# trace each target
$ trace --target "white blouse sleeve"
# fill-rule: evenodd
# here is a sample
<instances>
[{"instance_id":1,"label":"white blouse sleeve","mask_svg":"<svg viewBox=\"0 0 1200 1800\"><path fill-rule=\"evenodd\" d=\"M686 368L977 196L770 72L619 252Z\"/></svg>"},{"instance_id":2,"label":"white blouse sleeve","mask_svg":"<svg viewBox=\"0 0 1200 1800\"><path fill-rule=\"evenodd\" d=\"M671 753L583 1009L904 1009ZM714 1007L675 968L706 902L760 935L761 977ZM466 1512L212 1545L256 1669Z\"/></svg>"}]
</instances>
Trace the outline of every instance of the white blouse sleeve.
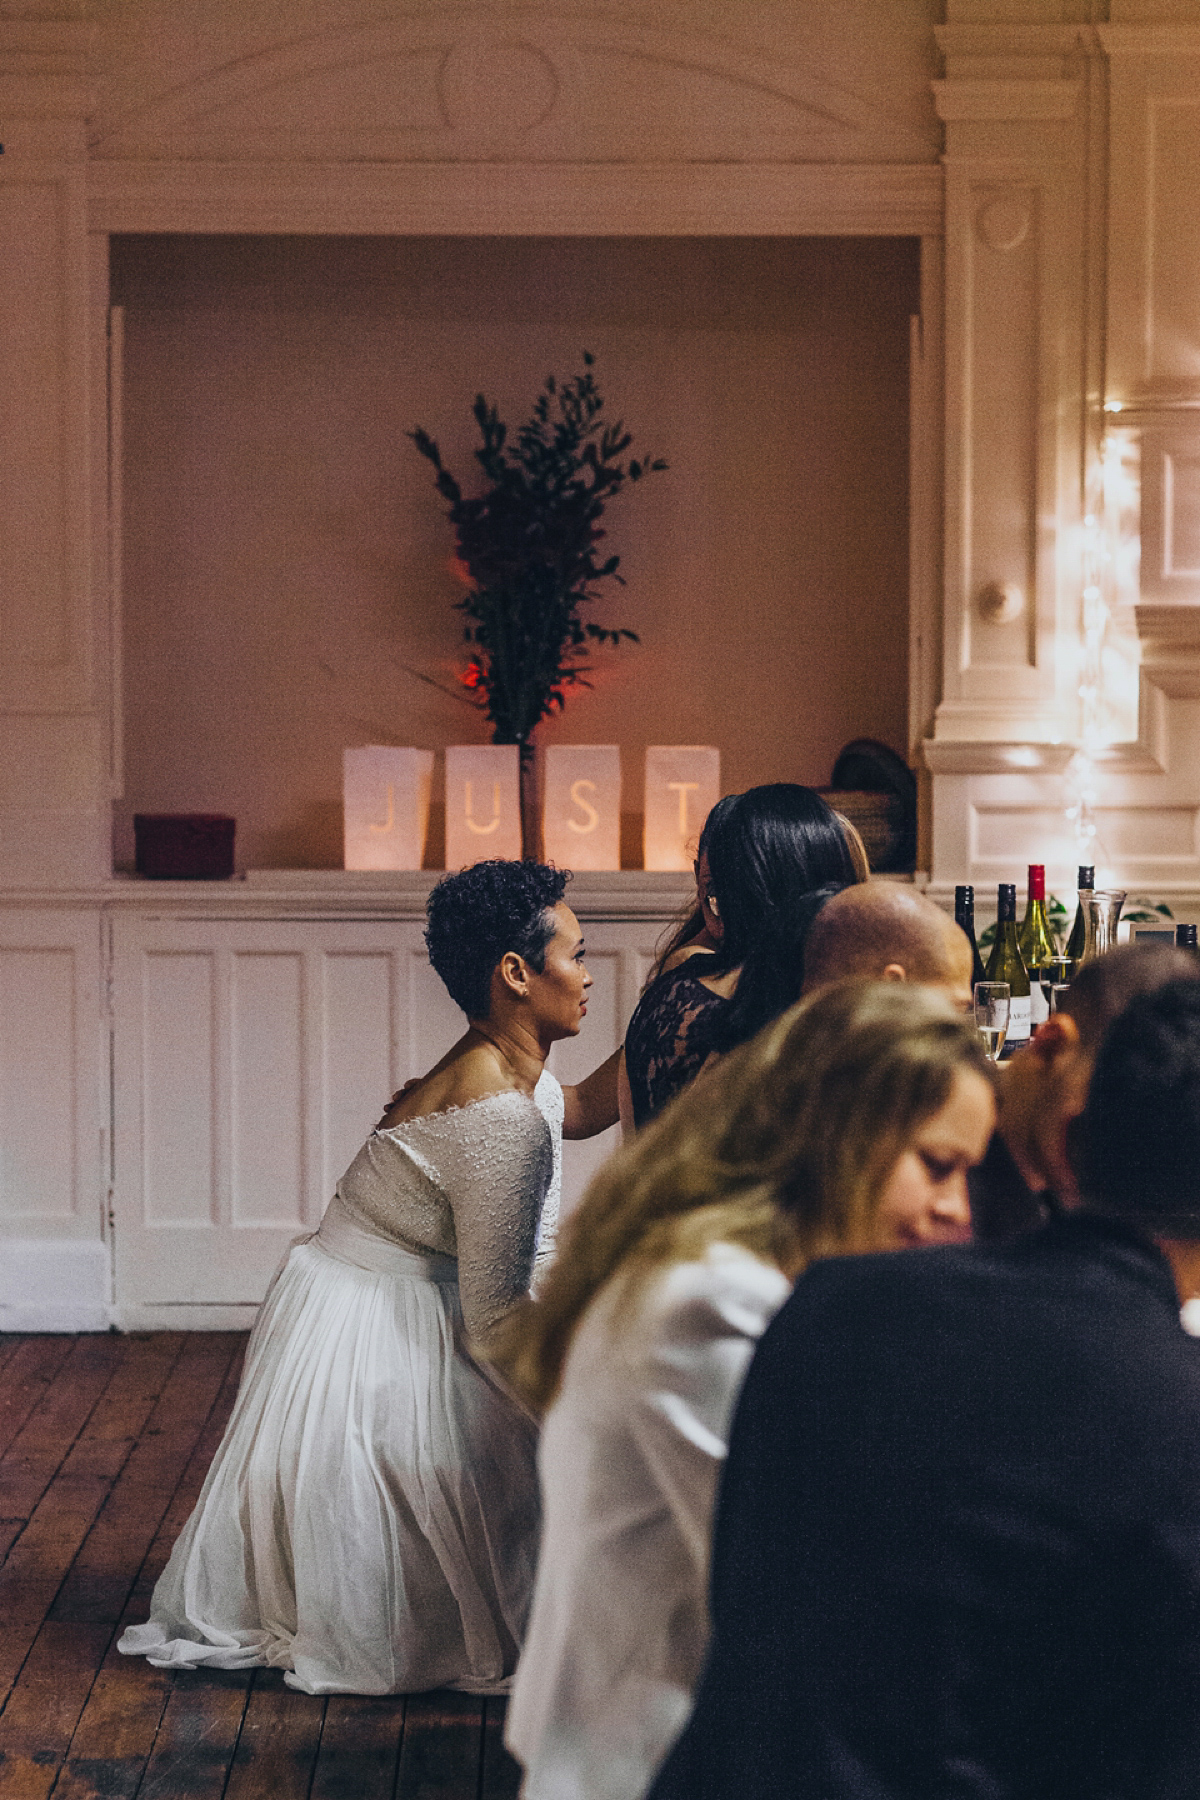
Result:
<instances>
[{"instance_id":1,"label":"white blouse sleeve","mask_svg":"<svg viewBox=\"0 0 1200 1800\"><path fill-rule=\"evenodd\" d=\"M726 1452L732 1414L758 1338L789 1293L790 1285L778 1268L729 1247L717 1246L703 1263L688 1263L671 1270L655 1292L638 1371L636 1415L630 1422L649 1477L672 1516L702 1580L707 1576L715 1488Z\"/></svg>"}]
</instances>

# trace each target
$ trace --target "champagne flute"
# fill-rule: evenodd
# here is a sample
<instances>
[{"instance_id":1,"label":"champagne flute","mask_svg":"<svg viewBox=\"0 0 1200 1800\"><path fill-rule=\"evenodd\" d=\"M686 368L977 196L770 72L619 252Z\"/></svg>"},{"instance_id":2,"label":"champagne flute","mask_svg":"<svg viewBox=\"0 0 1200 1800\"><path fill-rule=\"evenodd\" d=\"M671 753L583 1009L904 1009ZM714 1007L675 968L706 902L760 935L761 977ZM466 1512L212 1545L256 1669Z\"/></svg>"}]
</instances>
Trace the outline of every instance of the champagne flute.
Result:
<instances>
[{"instance_id":1,"label":"champagne flute","mask_svg":"<svg viewBox=\"0 0 1200 1800\"><path fill-rule=\"evenodd\" d=\"M985 981L976 983L973 990L975 1022L983 1039L987 1058L994 1062L999 1059L1007 1032L1010 998L1010 983Z\"/></svg>"}]
</instances>

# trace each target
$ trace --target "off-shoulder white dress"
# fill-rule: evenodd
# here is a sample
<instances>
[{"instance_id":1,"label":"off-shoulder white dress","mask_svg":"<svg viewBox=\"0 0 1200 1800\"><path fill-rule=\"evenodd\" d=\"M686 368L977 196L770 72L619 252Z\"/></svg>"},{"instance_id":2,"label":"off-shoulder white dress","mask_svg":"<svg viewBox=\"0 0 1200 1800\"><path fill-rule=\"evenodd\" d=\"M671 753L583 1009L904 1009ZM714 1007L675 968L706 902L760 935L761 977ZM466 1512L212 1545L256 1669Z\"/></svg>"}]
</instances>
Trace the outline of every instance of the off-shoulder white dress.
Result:
<instances>
[{"instance_id":1,"label":"off-shoulder white dress","mask_svg":"<svg viewBox=\"0 0 1200 1800\"><path fill-rule=\"evenodd\" d=\"M512 1091L373 1133L342 1178L317 1233L295 1245L269 1290L251 1337L237 1403L201 1494L154 1591L150 1621L127 1629L118 1647L165 1667L281 1667L288 1684L308 1692L387 1693L449 1686L480 1693L504 1691L515 1664L531 1595L539 1528L535 1426L471 1355L469 1339L480 1340L530 1284L540 1234L552 1233L563 1095L546 1074L533 1098Z\"/></svg>"}]
</instances>

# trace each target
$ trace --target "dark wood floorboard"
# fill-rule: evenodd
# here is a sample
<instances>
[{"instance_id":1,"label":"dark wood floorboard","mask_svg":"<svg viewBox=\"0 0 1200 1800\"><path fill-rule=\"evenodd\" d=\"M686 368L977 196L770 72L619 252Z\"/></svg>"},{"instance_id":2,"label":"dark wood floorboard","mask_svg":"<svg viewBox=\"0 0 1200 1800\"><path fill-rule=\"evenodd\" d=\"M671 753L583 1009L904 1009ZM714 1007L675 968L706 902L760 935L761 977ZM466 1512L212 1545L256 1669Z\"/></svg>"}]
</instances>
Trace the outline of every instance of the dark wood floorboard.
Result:
<instances>
[{"instance_id":1,"label":"dark wood floorboard","mask_svg":"<svg viewBox=\"0 0 1200 1800\"><path fill-rule=\"evenodd\" d=\"M236 1333L45 1336L0 1335L0 1800L516 1800L520 1773L502 1745L505 1702L444 1692L404 1697L308 1696L288 1690L279 1671L169 1673L120 1656L115 1645L126 1624L145 1618L154 1583L195 1501L235 1400L246 1334Z\"/></svg>"}]
</instances>

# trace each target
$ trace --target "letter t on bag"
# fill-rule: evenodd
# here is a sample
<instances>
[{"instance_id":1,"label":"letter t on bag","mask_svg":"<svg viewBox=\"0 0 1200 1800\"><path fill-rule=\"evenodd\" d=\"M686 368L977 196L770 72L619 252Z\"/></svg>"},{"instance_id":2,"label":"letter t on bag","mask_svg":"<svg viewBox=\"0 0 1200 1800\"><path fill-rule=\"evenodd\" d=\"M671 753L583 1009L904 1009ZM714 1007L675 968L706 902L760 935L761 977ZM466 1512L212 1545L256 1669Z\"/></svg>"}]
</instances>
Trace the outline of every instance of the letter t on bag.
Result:
<instances>
[{"instance_id":1,"label":"letter t on bag","mask_svg":"<svg viewBox=\"0 0 1200 1800\"><path fill-rule=\"evenodd\" d=\"M696 855L698 839L708 813L720 797L720 754L717 748L696 746L648 746L646 753L644 835L644 867L649 870L690 870Z\"/></svg>"}]
</instances>

